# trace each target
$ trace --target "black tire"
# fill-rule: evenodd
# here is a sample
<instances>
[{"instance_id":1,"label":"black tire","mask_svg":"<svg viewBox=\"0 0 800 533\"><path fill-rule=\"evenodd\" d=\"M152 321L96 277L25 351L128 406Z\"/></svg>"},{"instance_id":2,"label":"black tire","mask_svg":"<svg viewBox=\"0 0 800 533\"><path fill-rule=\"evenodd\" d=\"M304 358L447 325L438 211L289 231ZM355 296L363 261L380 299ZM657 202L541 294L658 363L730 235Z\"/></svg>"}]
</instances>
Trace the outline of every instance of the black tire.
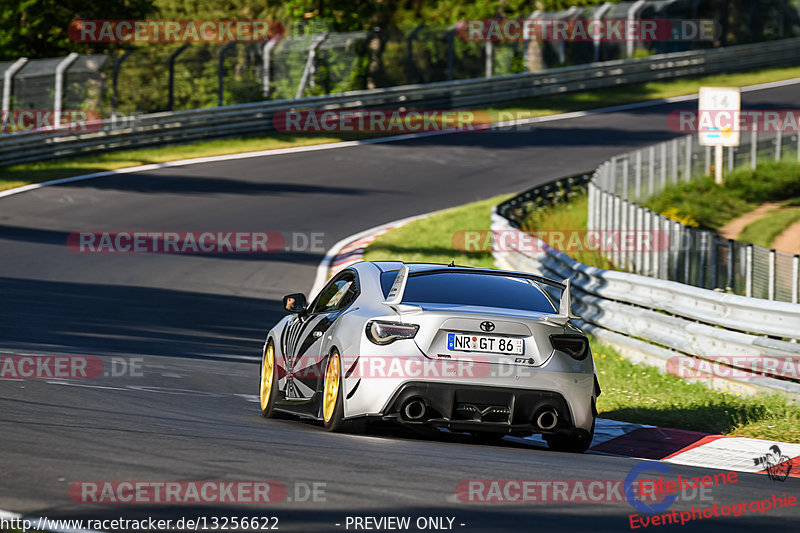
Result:
<instances>
[{"instance_id":1,"label":"black tire","mask_svg":"<svg viewBox=\"0 0 800 533\"><path fill-rule=\"evenodd\" d=\"M594 418L590 431L581 430L577 430L570 432L562 432L552 435L547 435L544 437L548 445L549 449L556 451L572 453L584 453L591 445L593 438L595 426Z\"/></svg>"},{"instance_id":2,"label":"black tire","mask_svg":"<svg viewBox=\"0 0 800 533\"><path fill-rule=\"evenodd\" d=\"M270 339L263 351L259 376L260 377L259 388L259 393L260 405L262 416L269 418L277 418L278 414L275 412L274 407L278 393L278 384L277 365L275 364L274 349L274 345ZM266 364L269 350L271 350L271 370L272 376L269 382L269 386L265 386L265 364Z\"/></svg>"}]
</instances>

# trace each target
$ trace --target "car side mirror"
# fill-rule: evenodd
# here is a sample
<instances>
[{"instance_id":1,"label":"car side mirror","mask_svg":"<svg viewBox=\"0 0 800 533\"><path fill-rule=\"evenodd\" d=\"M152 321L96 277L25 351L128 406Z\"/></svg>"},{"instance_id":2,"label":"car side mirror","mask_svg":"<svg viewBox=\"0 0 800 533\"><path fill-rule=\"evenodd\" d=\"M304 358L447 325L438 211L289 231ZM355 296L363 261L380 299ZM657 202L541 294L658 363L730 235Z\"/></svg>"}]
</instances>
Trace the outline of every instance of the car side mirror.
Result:
<instances>
[{"instance_id":1,"label":"car side mirror","mask_svg":"<svg viewBox=\"0 0 800 533\"><path fill-rule=\"evenodd\" d=\"M294 293L283 297L283 308L287 311L298 314L303 314L306 312L307 304L305 295L301 293Z\"/></svg>"}]
</instances>

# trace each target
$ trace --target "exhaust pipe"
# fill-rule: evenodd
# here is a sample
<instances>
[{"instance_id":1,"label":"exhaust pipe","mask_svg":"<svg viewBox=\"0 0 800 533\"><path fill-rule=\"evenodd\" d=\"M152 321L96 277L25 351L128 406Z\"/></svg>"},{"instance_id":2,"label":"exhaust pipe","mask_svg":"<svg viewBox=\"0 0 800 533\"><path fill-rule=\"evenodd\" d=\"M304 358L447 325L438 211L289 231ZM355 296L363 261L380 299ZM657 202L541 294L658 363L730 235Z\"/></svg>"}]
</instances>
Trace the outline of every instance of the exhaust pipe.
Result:
<instances>
[{"instance_id":1,"label":"exhaust pipe","mask_svg":"<svg viewBox=\"0 0 800 533\"><path fill-rule=\"evenodd\" d=\"M539 428L543 430L552 430L556 426L558 421L558 417L557 412L553 409L546 409L541 412L536 419L536 423Z\"/></svg>"},{"instance_id":2,"label":"exhaust pipe","mask_svg":"<svg viewBox=\"0 0 800 533\"><path fill-rule=\"evenodd\" d=\"M415 421L419 421L425 416L426 410L426 404L422 399L416 398L412 398L405 403L402 409L402 414L406 420Z\"/></svg>"}]
</instances>

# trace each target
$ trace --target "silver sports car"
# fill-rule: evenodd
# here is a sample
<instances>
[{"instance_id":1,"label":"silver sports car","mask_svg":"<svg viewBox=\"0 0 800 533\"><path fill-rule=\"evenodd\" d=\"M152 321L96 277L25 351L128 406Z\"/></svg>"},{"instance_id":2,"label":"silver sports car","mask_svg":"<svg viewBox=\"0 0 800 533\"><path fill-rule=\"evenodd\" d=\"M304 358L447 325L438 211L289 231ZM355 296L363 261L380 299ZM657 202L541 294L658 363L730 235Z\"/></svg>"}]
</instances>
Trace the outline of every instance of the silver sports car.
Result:
<instances>
[{"instance_id":1,"label":"silver sports car","mask_svg":"<svg viewBox=\"0 0 800 533\"><path fill-rule=\"evenodd\" d=\"M289 314L267 333L260 373L260 407L266 418L288 413L322 421L327 431L353 430L372 420L388 420L419 428L444 428L485 438L541 434L551 449L585 452L592 440L599 387L587 338L570 321L570 285L527 273L431 264L406 264L398 262L360 262L336 274L309 305L303 294L291 294L282 299ZM561 294L557 302L549 293Z\"/></svg>"}]
</instances>

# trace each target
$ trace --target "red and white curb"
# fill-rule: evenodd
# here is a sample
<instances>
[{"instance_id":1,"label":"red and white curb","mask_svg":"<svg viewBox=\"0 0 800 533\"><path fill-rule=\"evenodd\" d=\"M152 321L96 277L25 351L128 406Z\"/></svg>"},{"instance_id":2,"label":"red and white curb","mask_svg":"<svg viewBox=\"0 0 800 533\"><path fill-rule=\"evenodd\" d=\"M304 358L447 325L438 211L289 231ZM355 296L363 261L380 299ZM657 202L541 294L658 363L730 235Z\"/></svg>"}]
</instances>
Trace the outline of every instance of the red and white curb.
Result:
<instances>
[{"instance_id":1,"label":"red and white curb","mask_svg":"<svg viewBox=\"0 0 800 533\"><path fill-rule=\"evenodd\" d=\"M754 460L769 454L771 446L778 446L782 455L790 458L792 466L789 475L793 477L800 477L800 444L795 444L741 437L728 437L692 431L658 427L597 418L594 438L588 453L606 454L730 471L757 473L767 473L766 469ZM317 279L311 294L316 294L328 279L341 270L363 259L365 250L375 239L391 230L428 215L420 215L375 227L342 240L329 250L319 267ZM526 438L506 437L508 439L545 446L544 441L539 435Z\"/></svg>"}]
</instances>

